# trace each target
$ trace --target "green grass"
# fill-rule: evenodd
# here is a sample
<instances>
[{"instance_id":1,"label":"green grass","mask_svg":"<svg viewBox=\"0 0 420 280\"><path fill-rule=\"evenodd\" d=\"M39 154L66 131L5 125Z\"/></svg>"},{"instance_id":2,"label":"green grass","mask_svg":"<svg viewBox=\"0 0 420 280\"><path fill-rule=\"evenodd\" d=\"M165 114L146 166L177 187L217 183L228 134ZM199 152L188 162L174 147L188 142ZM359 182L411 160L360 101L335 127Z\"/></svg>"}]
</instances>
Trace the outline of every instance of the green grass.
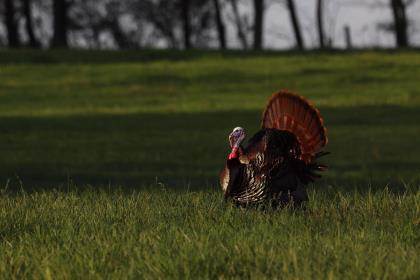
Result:
<instances>
[{"instance_id":1,"label":"green grass","mask_svg":"<svg viewBox=\"0 0 420 280\"><path fill-rule=\"evenodd\" d=\"M161 51L126 52L65 52L0 51L0 238L0 274L8 278L198 278L216 278L357 279L370 278L413 279L420 277L420 125L420 52L309 53L305 55L291 53L193 52L185 53ZM233 127L241 125L251 134L258 129L261 112L269 95L281 88L289 88L307 97L319 107L329 131L328 151L332 153L325 161L332 167L321 180L310 187L310 201L306 211L262 211L238 209L223 202L217 183L217 175L228 152L227 136Z\"/></svg>"}]
</instances>

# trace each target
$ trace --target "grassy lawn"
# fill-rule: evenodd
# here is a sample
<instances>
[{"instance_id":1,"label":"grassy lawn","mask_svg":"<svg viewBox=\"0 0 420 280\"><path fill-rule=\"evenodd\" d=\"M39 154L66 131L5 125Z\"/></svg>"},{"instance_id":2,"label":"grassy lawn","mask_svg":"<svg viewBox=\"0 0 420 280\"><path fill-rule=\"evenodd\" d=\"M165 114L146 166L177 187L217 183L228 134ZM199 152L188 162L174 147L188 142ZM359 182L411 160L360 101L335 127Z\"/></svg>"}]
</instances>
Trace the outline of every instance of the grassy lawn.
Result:
<instances>
[{"instance_id":1,"label":"grassy lawn","mask_svg":"<svg viewBox=\"0 0 420 280\"><path fill-rule=\"evenodd\" d=\"M0 51L0 274L8 278L140 278L216 278L357 279L366 278L417 279L420 274L420 52L367 52L343 54L310 53L303 55L291 53L192 52L188 53L147 51L139 52L64 52ZM310 187L310 201L306 211L261 211L237 209L223 202L217 183L217 176L228 152L227 136L234 126L244 126L250 135L258 129L261 113L269 96L281 88L287 88L306 96L319 107L328 129L330 156L324 160L331 166L323 179Z\"/></svg>"}]
</instances>

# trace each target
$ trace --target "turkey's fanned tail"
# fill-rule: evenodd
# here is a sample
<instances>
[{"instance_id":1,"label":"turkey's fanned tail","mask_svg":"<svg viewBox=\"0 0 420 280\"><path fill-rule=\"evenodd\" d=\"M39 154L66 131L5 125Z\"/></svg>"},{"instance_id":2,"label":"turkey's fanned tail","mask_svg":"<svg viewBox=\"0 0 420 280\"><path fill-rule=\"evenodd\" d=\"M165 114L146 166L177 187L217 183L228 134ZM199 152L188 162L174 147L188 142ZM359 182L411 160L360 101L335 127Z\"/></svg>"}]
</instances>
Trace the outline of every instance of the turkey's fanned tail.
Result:
<instances>
[{"instance_id":1,"label":"turkey's fanned tail","mask_svg":"<svg viewBox=\"0 0 420 280\"><path fill-rule=\"evenodd\" d=\"M319 154L328 141L326 128L324 127L323 120L318 110L303 97L285 90L282 90L271 97L263 113L262 122L262 128L272 128L289 131L295 135L300 143L301 153L301 157L305 162L309 162Z\"/></svg>"}]
</instances>

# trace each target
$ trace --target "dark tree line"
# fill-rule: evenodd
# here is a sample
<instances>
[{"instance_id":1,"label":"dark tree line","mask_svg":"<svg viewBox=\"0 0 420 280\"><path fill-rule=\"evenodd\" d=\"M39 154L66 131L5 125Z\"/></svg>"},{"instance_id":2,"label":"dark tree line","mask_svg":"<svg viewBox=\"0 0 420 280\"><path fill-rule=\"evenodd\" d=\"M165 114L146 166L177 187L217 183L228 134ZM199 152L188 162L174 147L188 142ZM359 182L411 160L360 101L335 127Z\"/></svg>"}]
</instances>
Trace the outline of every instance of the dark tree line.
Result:
<instances>
[{"instance_id":1,"label":"dark tree line","mask_svg":"<svg viewBox=\"0 0 420 280\"><path fill-rule=\"evenodd\" d=\"M397 46L402 47L406 47L409 45L408 38L408 21L406 13L406 6L409 2L406 3L402 0L390 0L390 6L391 4L394 20L394 27Z\"/></svg>"},{"instance_id":2,"label":"dark tree line","mask_svg":"<svg viewBox=\"0 0 420 280\"><path fill-rule=\"evenodd\" d=\"M223 19L221 5L219 0L213 0L213 3L215 11L215 19L217 30L219 44L219 48L223 50L227 48L226 35L226 26Z\"/></svg>"},{"instance_id":3,"label":"dark tree line","mask_svg":"<svg viewBox=\"0 0 420 280\"><path fill-rule=\"evenodd\" d=\"M302 34L301 29L298 18L296 7L294 1L295 0L287 0L287 6L290 13L290 16L294 33L296 42L296 45L298 49L302 50L305 48Z\"/></svg>"},{"instance_id":4,"label":"dark tree line","mask_svg":"<svg viewBox=\"0 0 420 280\"><path fill-rule=\"evenodd\" d=\"M323 24L324 18L323 14L324 12L324 1L322 0L317 0L316 13L317 24L319 43L319 47L322 49L326 47L325 37L324 26L324 22Z\"/></svg>"},{"instance_id":5,"label":"dark tree line","mask_svg":"<svg viewBox=\"0 0 420 280\"><path fill-rule=\"evenodd\" d=\"M68 47L68 12L69 2L65 0L53 0L53 27L54 33L52 41L52 47Z\"/></svg>"},{"instance_id":6,"label":"dark tree line","mask_svg":"<svg viewBox=\"0 0 420 280\"><path fill-rule=\"evenodd\" d=\"M5 0L4 15L5 20L5 24L7 32L7 38L10 47L17 47L20 45L19 40L17 24L16 17L16 9L15 4L13 0Z\"/></svg>"},{"instance_id":7,"label":"dark tree line","mask_svg":"<svg viewBox=\"0 0 420 280\"><path fill-rule=\"evenodd\" d=\"M25 19L25 26L29 40L29 46L33 48L39 48L40 44L37 39L34 32L34 20L32 16L32 8L31 1L29 0L22 0L22 5L23 15Z\"/></svg>"},{"instance_id":8,"label":"dark tree line","mask_svg":"<svg viewBox=\"0 0 420 280\"><path fill-rule=\"evenodd\" d=\"M111 39L113 46L123 49L159 46L173 48L213 48L228 49L228 30L235 30L237 40L242 48L260 50L264 48L265 22L265 14L273 0L127 0L123 1L113 0L0 0L0 20L6 32L0 42L12 48L25 47L37 48L41 47L64 48L75 45L81 45L92 48L101 48ZM395 34L395 39L397 47L409 47L409 28L410 22L407 17L407 8L416 0L385 0L393 15L393 22L386 27ZM305 50L305 42L300 22L297 0L281 0L288 11L296 48L300 50ZM325 31L324 7L326 0L314 0L316 5L315 14L319 48L331 47ZM50 19L52 32L45 32L45 24L39 23ZM244 5L251 9L244 13ZM234 28L228 29L229 24ZM346 35L350 34L348 29Z\"/></svg>"},{"instance_id":9,"label":"dark tree line","mask_svg":"<svg viewBox=\"0 0 420 280\"><path fill-rule=\"evenodd\" d=\"M257 50L262 49L263 45L263 40L264 20L264 8L265 10L264 4L264 0L253 0L254 4L254 41L253 48Z\"/></svg>"}]
</instances>

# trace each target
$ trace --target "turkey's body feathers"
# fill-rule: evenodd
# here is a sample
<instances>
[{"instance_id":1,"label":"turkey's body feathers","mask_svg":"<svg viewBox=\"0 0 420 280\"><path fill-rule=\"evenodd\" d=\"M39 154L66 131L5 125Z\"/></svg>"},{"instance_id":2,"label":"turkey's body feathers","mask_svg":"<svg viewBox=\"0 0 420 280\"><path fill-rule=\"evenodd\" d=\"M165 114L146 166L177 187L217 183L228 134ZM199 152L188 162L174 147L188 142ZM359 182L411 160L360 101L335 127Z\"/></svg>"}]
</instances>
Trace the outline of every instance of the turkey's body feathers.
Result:
<instances>
[{"instance_id":1,"label":"turkey's body feathers","mask_svg":"<svg viewBox=\"0 0 420 280\"><path fill-rule=\"evenodd\" d=\"M225 198L229 198L238 204L242 205L257 204L264 201L271 201L273 205L285 204L291 201L298 204L308 199L304 186L320 177L316 172L325 170L326 166L316 162L317 158L325 154L321 151L328 141L326 134L326 129L323 124L323 120L318 110L302 97L287 91L281 91L271 97L264 111L262 121L262 129L253 136L245 147L240 147L241 156L227 160L226 164L220 175L220 182L225 194Z\"/></svg>"},{"instance_id":2,"label":"turkey's body feathers","mask_svg":"<svg viewBox=\"0 0 420 280\"><path fill-rule=\"evenodd\" d=\"M269 200L273 202L288 202L290 194L296 191L299 187L303 178L304 172L295 167L304 162L299 159L300 153L299 146L296 138L291 132L272 129L262 129L251 138L248 144L243 150L244 155L249 159L249 164L243 164L237 159L228 160L226 165L221 175L221 183L226 185L225 197L230 198L239 205L255 204Z\"/></svg>"}]
</instances>

